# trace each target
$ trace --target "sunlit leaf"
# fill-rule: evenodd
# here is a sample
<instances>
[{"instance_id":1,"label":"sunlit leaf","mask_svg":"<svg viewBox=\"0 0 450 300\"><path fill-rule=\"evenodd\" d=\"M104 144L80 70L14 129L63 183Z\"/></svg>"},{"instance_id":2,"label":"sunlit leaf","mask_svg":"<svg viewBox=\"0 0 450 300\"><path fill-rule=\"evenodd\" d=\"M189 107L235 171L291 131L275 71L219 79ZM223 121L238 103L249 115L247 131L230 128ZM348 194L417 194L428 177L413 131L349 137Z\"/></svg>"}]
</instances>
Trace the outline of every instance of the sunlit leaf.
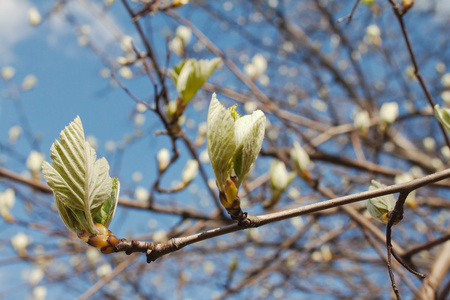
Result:
<instances>
[{"instance_id":1,"label":"sunlit leaf","mask_svg":"<svg viewBox=\"0 0 450 300\"><path fill-rule=\"evenodd\" d=\"M45 162L43 164L43 173L48 185L52 188L56 202L60 201L62 205L72 211L72 215L66 212L65 215L71 216L75 216L85 229L92 233L96 232L93 226L93 218L91 210L98 208L110 197L113 186L113 181L109 174L109 165L105 158L96 160L97 157L94 149L86 142L82 125L80 118L76 117L60 134L60 141L55 141L51 148L51 156L52 164Z\"/></svg>"}]
</instances>

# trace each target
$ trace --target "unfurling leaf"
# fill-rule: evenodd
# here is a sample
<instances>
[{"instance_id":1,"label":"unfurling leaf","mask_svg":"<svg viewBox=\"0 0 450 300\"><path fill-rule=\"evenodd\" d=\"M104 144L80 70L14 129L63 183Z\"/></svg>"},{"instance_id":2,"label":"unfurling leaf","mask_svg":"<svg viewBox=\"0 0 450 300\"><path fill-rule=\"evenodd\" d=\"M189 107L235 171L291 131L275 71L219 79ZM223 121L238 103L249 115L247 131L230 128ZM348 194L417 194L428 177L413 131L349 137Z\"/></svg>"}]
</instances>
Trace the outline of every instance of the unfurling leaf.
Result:
<instances>
[{"instance_id":1,"label":"unfurling leaf","mask_svg":"<svg viewBox=\"0 0 450 300\"><path fill-rule=\"evenodd\" d=\"M105 158L97 159L95 151L85 140L81 119L77 116L60 134L60 141L55 141L51 148L51 156L52 164L44 161L42 166L44 177L53 191L56 204L61 217L68 228L75 233L79 234L85 231L91 234L99 233L93 223L99 223L105 226L109 225L114 214L118 199L119 187L119 180L109 177L109 165Z\"/></svg>"},{"instance_id":2,"label":"unfurling leaf","mask_svg":"<svg viewBox=\"0 0 450 300\"><path fill-rule=\"evenodd\" d=\"M220 192L220 201L232 216L240 213L238 190L245 177L249 172L258 155L261 148L264 136L265 124L265 117L263 112L258 110L249 115L242 117L237 113L235 105L227 109L217 100L215 93L213 94L208 112L207 129L208 152L212 167L216 177L216 182ZM233 176L233 171L236 176Z\"/></svg>"},{"instance_id":3,"label":"unfurling leaf","mask_svg":"<svg viewBox=\"0 0 450 300\"><path fill-rule=\"evenodd\" d=\"M224 185L226 180L231 174L230 165L232 168L232 160L235 154L236 144L234 125L234 119L230 110L227 110L217 99L215 94L213 94L208 113L207 124L207 130L208 152L212 167L215 174L218 186L220 191L224 191Z\"/></svg>"},{"instance_id":4,"label":"unfurling leaf","mask_svg":"<svg viewBox=\"0 0 450 300\"><path fill-rule=\"evenodd\" d=\"M173 80L178 92L179 98L182 104L186 105L194 96L197 92L207 80L217 67L221 60L220 58L215 58L211 60L203 60L189 59L184 61L178 66L174 67L170 74Z\"/></svg>"},{"instance_id":5,"label":"unfurling leaf","mask_svg":"<svg viewBox=\"0 0 450 300\"><path fill-rule=\"evenodd\" d=\"M378 221L384 223L388 223L389 219L389 214L395 209L396 200L392 194L384 195L369 199L367 203L367 209L372 217ZM386 187L384 184L377 182L379 181L372 180L372 183L368 190L373 190ZM397 224L397 222L393 224Z\"/></svg>"}]
</instances>

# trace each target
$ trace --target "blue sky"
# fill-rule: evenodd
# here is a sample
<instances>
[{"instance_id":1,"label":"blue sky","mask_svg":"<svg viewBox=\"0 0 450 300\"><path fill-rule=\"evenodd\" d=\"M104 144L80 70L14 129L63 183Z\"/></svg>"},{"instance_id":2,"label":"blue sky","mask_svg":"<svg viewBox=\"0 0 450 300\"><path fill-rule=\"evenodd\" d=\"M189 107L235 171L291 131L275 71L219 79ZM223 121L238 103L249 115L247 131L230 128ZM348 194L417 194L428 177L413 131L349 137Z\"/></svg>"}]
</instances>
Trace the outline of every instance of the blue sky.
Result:
<instances>
[{"instance_id":1,"label":"blue sky","mask_svg":"<svg viewBox=\"0 0 450 300\"><path fill-rule=\"evenodd\" d=\"M0 165L19 173L26 173L25 161L32 149L43 153L48 161L50 146L64 127L78 115L81 117L86 135L95 137L98 144L97 155L106 157L112 167L112 175L120 174L122 186L121 196L132 195L136 185L148 188L156 176L156 152L162 147L170 147L167 136L147 135L127 147L119 165L116 154L107 152L104 145L111 140L119 147L127 136L135 135L136 129L133 118L137 104L118 86L111 88L112 79L100 76L101 70L107 66L87 47L80 46L80 29L85 31L87 27L75 27L56 14L46 18L55 1L0 0L0 70L10 65L16 71L11 81L0 80L0 145L7 148L0 148ZM91 2L96 10L103 1L69 1L70 12L80 24L89 27L88 35L98 48L108 53L108 58L115 63L115 58L124 54L118 36L129 35L138 40L129 18L125 13L120 0L114 3L109 15L114 24L115 36L111 34L112 24L89 12ZM134 213L135 218L127 218L127 229L120 220L131 215L119 210L112 224L112 229L117 228L116 234L147 233L149 219L154 218L159 222L152 230L164 228L178 219L144 212ZM236 48L242 45L238 39L221 40L208 25L208 20L201 11L186 6L177 11L193 19L218 45L229 46L236 42ZM173 33L178 24L156 16L147 25L154 30L157 51L160 55L165 56L165 36ZM25 124L21 121L20 109L22 108L33 137L40 141L32 145L23 133L14 146L8 144L9 129L13 126ZM152 97L153 88L146 76L129 81L119 77L138 97ZM201 181L197 180L199 186L191 185L190 192L200 190L197 198L179 196L185 206L199 200L208 210L214 207ZM172 180L177 179L188 155L186 149L180 145L183 157L163 179L162 186L169 187ZM192 131L188 127L187 134L194 138L196 131L194 125L206 121L206 113L191 109L186 112L191 121ZM29 91L16 92L25 77L30 74L36 75L38 85ZM28 21L28 9L36 6L45 20L34 28ZM146 111L143 128L148 132L150 128L163 129L152 112ZM438 6L438 18L448 16L450 6L448 1L440 0ZM212 82L232 82L233 79L213 76ZM139 171L143 176L140 182L133 182L131 176ZM17 233L17 229L8 228L4 240ZM169 202L175 197L163 195L157 199ZM15 213L20 215L23 210L16 201ZM0 282L7 274L8 268L0 271ZM210 97L209 93L201 92L198 97ZM418 9L427 1L423 0L416 3ZM205 165L207 172L212 176L211 166ZM257 52L256 45L250 45L250 51ZM180 59L173 55L171 65ZM199 106L209 101L198 101ZM175 98L175 92L171 90L171 97ZM243 112L242 105L238 109ZM21 277L17 271L15 276ZM143 48L138 42L137 47Z\"/></svg>"}]
</instances>

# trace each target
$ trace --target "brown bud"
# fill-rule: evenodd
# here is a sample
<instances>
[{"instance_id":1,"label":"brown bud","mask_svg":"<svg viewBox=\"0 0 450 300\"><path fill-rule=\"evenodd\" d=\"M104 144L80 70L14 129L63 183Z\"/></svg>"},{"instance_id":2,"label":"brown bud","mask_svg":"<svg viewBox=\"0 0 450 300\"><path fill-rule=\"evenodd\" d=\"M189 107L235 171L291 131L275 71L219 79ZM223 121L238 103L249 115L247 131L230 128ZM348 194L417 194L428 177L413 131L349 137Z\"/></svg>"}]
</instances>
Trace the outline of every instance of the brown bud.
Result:
<instances>
[{"instance_id":1,"label":"brown bud","mask_svg":"<svg viewBox=\"0 0 450 300\"><path fill-rule=\"evenodd\" d=\"M405 14L414 4L414 0L402 0L402 13Z\"/></svg>"},{"instance_id":2,"label":"brown bud","mask_svg":"<svg viewBox=\"0 0 450 300\"><path fill-rule=\"evenodd\" d=\"M101 224L97 223L94 225L98 232L97 234L90 235L85 231L77 236L88 244L98 249L105 254L109 254L114 252L114 248L120 241L110 230Z\"/></svg>"}]
</instances>

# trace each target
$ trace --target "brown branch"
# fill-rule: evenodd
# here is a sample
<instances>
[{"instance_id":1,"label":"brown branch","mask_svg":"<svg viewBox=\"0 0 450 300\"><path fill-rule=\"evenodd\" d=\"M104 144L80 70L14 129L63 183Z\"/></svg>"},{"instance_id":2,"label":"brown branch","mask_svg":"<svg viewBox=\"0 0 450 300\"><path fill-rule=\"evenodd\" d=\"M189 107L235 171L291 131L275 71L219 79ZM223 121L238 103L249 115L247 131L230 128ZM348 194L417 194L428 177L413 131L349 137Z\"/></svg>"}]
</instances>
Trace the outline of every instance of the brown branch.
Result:
<instances>
[{"instance_id":1,"label":"brown branch","mask_svg":"<svg viewBox=\"0 0 450 300\"><path fill-rule=\"evenodd\" d=\"M185 218L191 218L201 220L218 220L217 213L210 216L203 214L192 209L175 206L171 205L171 206L154 203L149 204L147 203L141 203L137 201L128 200L124 199L120 199L119 204L125 207L133 208L138 209L144 209L152 211L161 213L177 215L181 216Z\"/></svg>"},{"instance_id":2,"label":"brown branch","mask_svg":"<svg viewBox=\"0 0 450 300\"><path fill-rule=\"evenodd\" d=\"M52 193L52 190L46 184L32 180L24 178L24 177L18 174L1 167L0 168L0 178L2 177L7 178L12 180L29 186L41 192L48 194Z\"/></svg>"},{"instance_id":3,"label":"brown branch","mask_svg":"<svg viewBox=\"0 0 450 300\"><path fill-rule=\"evenodd\" d=\"M414 270L405 264L401 258L397 255L393 249L391 241L392 241L391 235L392 231L392 226L403 220L404 204L408 195L412 190L404 190L401 191L397 200L393 211L388 213L389 219L386 229L386 243L388 259L388 268L393 290L398 300L402 299L401 298L399 291L396 285L394 275L392 271L391 262L391 253L397 261L404 267L409 271L419 277L424 278L424 275Z\"/></svg>"},{"instance_id":4,"label":"brown branch","mask_svg":"<svg viewBox=\"0 0 450 300\"><path fill-rule=\"evenodd\" d=\"M385 257L383 252L381 248L377 245L375 241L370 235L363 227L362 229L363 233L369 243L378 254L383 262L387 264L388 262L387 257ZM401 270L398 265L393 264L392 267L398 274L405 283L406 284L410 287L411 291L416 295L418 295L418 291L416 290L414 285L409 281L405 275Z\"/></svg>"},{"instance_id":5,"label":"brown branch","mask_svg":"<svg viewBox=\"0 0 450 300\"><path fill-rule=\"evenodd\" d=\"M405 259L410 259L410 257L420 252L420 251L427 250L434 247L439 245L449 240L450 240L450 233L435 239L416 246L406 251L402 256Z\"/></svg>"},{"instance_id":6,"label":"brown branch","mask_svg":"<svg viewBox=\"0 0 450 300\"><path fill-rule=\"evenodd\" d=\"M128 242L124 240L116 246L116 252L123 251L130 253L135 251L140 252L147 252L147 261L151 262L166 254L179 250L188 245L223 235L253 227L257 227L287 219L320 211L380 196L401 192L401 194L408 193L425 185L450 177L450 168L449 169L433 174L405 183L388 186L386 188L363 192L316 203L259 216L247 216L249 222L244 226L237 224L229 225L212 229L185 237L173 238L166 242L158 244L141 242ZM142 247L135 248L136 243L139 243ZM397 209L397 214L403 210ZM395 221L395 218L390 219Z\"/></svg>"},{"instance_id":7,"label":"brown branch","mask_svg":"<svg viewBox=\"0 0 450 300\"><path fill-rule=\"evenodd\" d=\"M387 265L390 278L392 287L393 290L397 300L401 300L401 297L398 289L396 285L395 278L392 269L391 256L392 252L391 233L391 229L394 222L395 218L391 218L386 228L386 237L387 257Z\"/></svg>"}]
</instances>

